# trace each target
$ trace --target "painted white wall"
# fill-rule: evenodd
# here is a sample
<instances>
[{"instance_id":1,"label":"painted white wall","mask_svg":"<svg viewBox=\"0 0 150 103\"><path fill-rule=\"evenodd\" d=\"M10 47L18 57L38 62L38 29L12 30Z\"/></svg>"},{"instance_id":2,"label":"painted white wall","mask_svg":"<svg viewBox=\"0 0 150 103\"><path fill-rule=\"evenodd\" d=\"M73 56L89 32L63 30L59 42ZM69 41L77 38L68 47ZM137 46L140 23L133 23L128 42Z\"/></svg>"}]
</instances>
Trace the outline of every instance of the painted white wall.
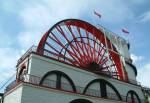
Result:
<instances>
[{"instance_id":1,"label":"painted white wall","mask_svg":"<svg viewBox=\"0 0 150 103\"><path fill-rule=\"evenodd\" d=\"M78 94L69 93L55 90L43 88L35 87L28 84L24 84L23 87L22 102L20 103L68 103L72 101L72 100L79 99L85 99L89 100L94 103L124 103L122 102L121 102L105 99L92 97L80 95Z\"/></svg>"},{"instance_id":2,"label":"painted white wall","mask_svg":"<svg viewBox=\"0 0 150 103\"><path fill-rule=\"evenodd\" d=\"M18 87L17 89L13 90L13 92L9 93L4 95L4 103L23 103L21 102L22 94L22 87Z\"/></svg>"},{"instance_id":3,"label":"painted white wall","mask_svg":"<svg viewBox=\"0 0 150 103\"><path fill-rule=\"evenodd\" d=\"M139 96L139 97L143 99L144 98L143 94L141 90L141 87L134 85L123 82L109 78L103 77L90 72L85 71L71 66L67 65L63 63L58 62L50 59L33 54L32 54L30 58L31 59L29 71L30 71L29 74L34 75L41 77L49 71L56 70L57 70L61 71L65 73L72 79L76 86L79 86L84 87L91 81L98 78L102 78L108 81L114 85L116 87L120 94L126 96L128 91L131 90L133 90L137 92Z\"/></svg>"},{"instance_id":4,"label":"painted white wall","mask_svg":"<svg viewBox=\"0 0 150 103\"><path fill-rule=\"evenodd\" d=\"M135 73L133 69L130 65L126 64L126 70L128 74L128 78L136 81L136 77Z\"/></svg>"},{"instance_id":5,"label":"painted white wall","mask_svg":"<svg viewBox=\"0 0 150 103\"><path fill-rule=\"evenodd\" d=\"M120 48L121 50L120 51L122 56L126 58L130 59L130 54L127 44L122 44Z\"/></svg>"}]
</instances>

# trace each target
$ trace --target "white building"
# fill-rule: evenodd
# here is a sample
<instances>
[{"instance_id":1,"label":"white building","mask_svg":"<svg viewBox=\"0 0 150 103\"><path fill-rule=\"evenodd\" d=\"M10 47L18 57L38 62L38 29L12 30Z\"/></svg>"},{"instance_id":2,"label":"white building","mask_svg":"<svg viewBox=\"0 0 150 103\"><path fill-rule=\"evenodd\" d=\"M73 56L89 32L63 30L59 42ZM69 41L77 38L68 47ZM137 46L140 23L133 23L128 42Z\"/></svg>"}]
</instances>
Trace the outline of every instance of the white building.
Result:
<instances>
[{"instance_id":1,"label":"white building","mask_svg":"<svg viewBox=\"0 0 150 103\"><path fill-rule=\"evenodd\" d=\"M129 48L129 44L123 39L115 35L111 32L107 30L102 27L97 28L88 23L84 21L73 19L68 19L59 22L46 32L39 43L38 47L32 47L18 60L16 80L7 86L3 98L4 98L3 103L127 103L144 103L144 96L140 84L136 80L137 71L130 58Z\"/></svg>"}]
</instances>

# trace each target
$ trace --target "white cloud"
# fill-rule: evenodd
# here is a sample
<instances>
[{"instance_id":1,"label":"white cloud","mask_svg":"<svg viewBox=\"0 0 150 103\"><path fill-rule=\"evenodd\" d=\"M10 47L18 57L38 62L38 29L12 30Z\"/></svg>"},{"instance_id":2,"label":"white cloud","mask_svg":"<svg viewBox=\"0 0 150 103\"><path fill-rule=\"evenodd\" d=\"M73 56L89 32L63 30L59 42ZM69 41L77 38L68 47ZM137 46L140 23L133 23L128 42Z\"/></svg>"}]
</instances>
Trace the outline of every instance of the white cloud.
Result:
<instances>
[{"instance_id":1,"label":"white cloud","mask_svg":"<svg viewBox=\"0 0 150 103\"><path fill-rule=\"evenodd\" d=\"M12 70L9 70L9 71L2 73L1 74L0 78L0 82L3 82L3 84L5 80L12 79L9 77L13 77L11 76L15 77L15 75L16 71Z\"/></svg>"},{"instance_id":2,"label":"white cloud","mask_svg":"<svg viewBox=\"0 0 150 103\"><path fill-rule=\"evenodd\" d=\"M140 17L140 22L149 22L150 20L150 11L146 12L142 15Z\"/></svg>"},{"instance_id":3,"label":"white cloud","mask_svg":"<svg viewBox=\"0 0 150 103\"><path fill-rule=\"evenodd\" d=\"M46 0L41 3L42 2L31 2L31 4L29 5L24 5L24 7L21 11L20 9L19 15L23 21L25 27L30 29L35 28L37 29L38 28L50 27L52 24L56 23L56 21L66 18L75 18L79 17L79 15L83 9L84 7L84 5L82 1L86 1L85 0L81 0L81 2L80 3L76 1L72 0L58 0L52 1Z\"/></svg>"},{"instance_id":4,"label":"white cloud","mask_svg":"<svg viewBox=\"0 0 150 103\"><path fill-rule=\"evenodd\" d=\"M19 33L17 38L21 47L25 49L29 48L30 46L34 44L37 45L40 40L44 34L52 25L61 20L67 18L78 18L81 11L84 6L84 5L81 1L80 3L72 0L67 0L63 1L59 0L51 1L46 0L43 2L44 1L38 3L36 2L31 2L31 4L27 5L26 6L26 2L23 6L25 7L19 12L19 16L23 22L23 24L25 28L25 30ZM81 0L84 1L86 0Z\"/></svg>"},{"instance_id":5,"label":"white cloud","mask_svg":"<svg viewBox=\"0 0 150 103\"><path fill-rule=\"evenodd\" d=\"M23 49L29 49L29 47L30 47L35 44L36 44L36 43L39 39L40 37L38 36L41 36L33 32L21 32L18 34L18 38L17 38L20 45ZM41 33L41 35L42 35L42 34Z\"/></svg>"},{"instance_id":6,"label":"white cloud","mask_svg":"<svg viewBox=\"0 0 150 103\"><path fill-rule=\"evenodd\" d=\"M37 4L37 5L34 6L34 5L23 9L20 13L21 14L19 14L23 22L24 26L28 29L42 28L46 26L50 23L50 19L51 17L49 12L47 8L46 10L46 6L45 8L44 5Z\"/></svg>"},{"instance_id":7,"label":"white cloud","mask_svg":"<svg viewBox=\"0 0 150 103\"><path fill-rule=\"evenodd\" d=\"M138 70L137 80L140 82L141 82L142 85L150 87L150 79L149 81L150 75L150 63L147 63L147 64L140 68Z\"/></svg>"},{"instance_id":8,"label":"white cloud","mask_svg":"<svg viewBox=\"0 0 150 103\"><path fill-rule=\"evenodd\" d=\"M17 60L20 55L19 51L15 49L11 48L0 48L0 58L1 56L0 63L0 67L2 68L6 68L10 69L11 67L11 69L15 67L17 62Z\"/></svg>"},{"instance_id":9,"label":"white cloud","mask_svg":"<svg viewBox=\"0 0 150 103\"><path fill-rule=\"evenodd\" d=\"M142 56L136 56L135 54L131 54L131 59L132 59L134 63L136 63L144 59L144 57Z\"/></svg>"},{"instance_id":10,"label":"white cloud","mask_svg":"<svg viewBox=\"0 0 150 103\"><path fill-rule=\"evenodd\" d=\"M1 23L0 26L0 37L4 38L0 40L0 47L5 47L9 45L9 46L14 42L12 38L10 38L10 36L6 33L5 33L3 29L2 31L2 27L3 27Z\"/></svg>"},{"instance_id":11,"label":"white cloud","mask_svg":"<svg viewBox=\"0 0 150 103\"><path fill-rule=\"evenodd\" d=\"M15 71L11 69L10 70L6 70L8 71L6 72L1 73L0 78L0 84L1 82L0 87L0 92L4 92L5 87L11 83L15 78L16 71Z\"/></svg>"},{"instance_id":12,"label":"white cloud","mask_svg":"<svg viewBox=\"0 0 150 103\"><path fill-rule=\"evenodd\" d=\"M0 63L0 75L1 73L0 78L0 87L9 79L10 79L11 76L15 73L16 69L15 67L17 63L17 61L21 54L21 52L13 48L10 48L6 47L4 48L0 48L0 58L1 56Z\"/></svg>"},{"instance_id":13,"label":"white cloud","mask_svg":"<svg viewBox=\"0 0 150 103\"><path fill-rule=\"evenodd\" d=\"M102 18L104 22L115 23L123 22L124 21L132 17L133 16L131 11L123 1L119 0L112 0L108 2L109 1L104 0L98 1L94 1L80 0L80 3L79 1L71 0L54 0L56 1L48 0L42 0L44 1L34 2L30 2L30 4L26 2L21 3L22 9L19 10L18 13L19 16L22 21L25 28L25 30L20 32L18 35L18 39L21 46L26 49L26 47L33 45L33 43L37 44L37 43L44 33L54 24L59 21L63 19L70 18L80 18L82 16L87 17L85 16L90 17L95 20L95 16L91 15L93 14L93 10L97 10L101 12L99 13L102 13ZM128 15L125 14L128 12Z\"/></svg>"},{"instance_id":14,"label":"white cloud","mask_svg":"<svg viewBox=\"0 0 150 103\"><path fill-rule=\"evenodd\" d=\"M131 19L133 18L133 14L132 10L130 10L124 1L118 0L110 0L109 2L105 0L96 1L80 0L80 3L79 1L71 0L57 0L53 1L49 0L43 0L45 1L37 2L31 2L31 3L27 5L26 1L24 5L24 8L19 11L19 15L23 21L25 27L30 28L38 27L39 28L49 27L53 24L65 18L80 18L81 16L81 15L85 17L90 17L89 15L93 16L92 15L94 10L98 10L102 15L102 17L103 21L111 23L117 23L122 22L126 20ZM126 14L127 12L128 14L128 15ZM83 15L84 14L86 15Z\"/></svg>"},{"instance_id":15,"label":"white cloud","mask_svg":"<svg viewBox=\"0 0 150 103\"><path fill-rule=\"evenodd\" d=\"M132 19L133 19L133 15L134 17L132 10L128 8L128 4L127 6L126 3L124 1L118 0L108 0L110 1L105 0L101 0L101 1L98 2L100 3L94 2L97 4L92 6L94 7L92 8L95 8L101 12L102 14L102 19L104 20L101 20L109 23L120 23L127 20Z\"/></svg>"}]
</instances>

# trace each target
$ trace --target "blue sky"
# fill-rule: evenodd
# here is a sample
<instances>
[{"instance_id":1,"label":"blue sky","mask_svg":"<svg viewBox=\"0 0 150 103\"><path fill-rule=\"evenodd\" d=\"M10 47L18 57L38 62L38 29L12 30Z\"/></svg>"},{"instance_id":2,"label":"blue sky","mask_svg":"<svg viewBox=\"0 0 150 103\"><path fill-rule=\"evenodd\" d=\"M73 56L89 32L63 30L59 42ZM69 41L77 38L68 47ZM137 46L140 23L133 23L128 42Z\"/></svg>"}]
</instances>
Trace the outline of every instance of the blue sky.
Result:
<instances>
[{"instance_id":1,"label":"blue sky","mask_svg":"<svg viewBox=\"0 0 150 103\"><path fill-rule=\"evenodd\" d=\"M29 47L33 45L37 45L43 34L54 24L59 21L63 19L70 18L75 18L84 20L89 22L95 25L98 23L103 26L107 28L121 36L122 36L126 39L129 39L131 46L130 50L132 59L134 60L134 64L136 64L138 72L137 80L141 82L143 86L144 85L150 87L150 81L148 81L150 77L150 54L149 56L150 48L150 34L149 36L150 31L149 27L150 27L150 0L78 0L80 1L74 0L28 0L24 1L20 0L2 0L0 4L0 63L0 85L6 81L13 73L15 73L16 68L15 67L18 59ZM100 20L93 14L94 10L98 11L102 16ZM122 28L127 28L130 33L129 35L124 35L121 31Z\"/></svg>"}]
</instances>

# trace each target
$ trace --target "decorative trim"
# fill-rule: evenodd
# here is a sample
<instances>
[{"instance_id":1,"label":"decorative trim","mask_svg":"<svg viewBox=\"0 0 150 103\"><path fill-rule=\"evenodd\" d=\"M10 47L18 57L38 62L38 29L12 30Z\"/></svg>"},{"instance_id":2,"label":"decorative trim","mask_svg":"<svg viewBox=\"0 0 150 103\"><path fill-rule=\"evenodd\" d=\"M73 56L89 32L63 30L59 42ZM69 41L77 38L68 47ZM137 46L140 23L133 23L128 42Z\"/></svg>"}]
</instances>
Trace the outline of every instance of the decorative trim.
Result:
<instances>
[{"instance_id":1,"label":"decorative trim","mask_svg":"<svg viewBox=\"0 0 150 103\"><path fill-rule=\"evenodd\" d=\"M76 88L74 83L70 77L66 74L65 73L60 71L54 70L55 71L50 71L45 74L41 79L39 83L40 86L41 84L42 86L43 82L47 76L54 74L56 74L57 78L56 88L59 89L61 89L61 77L63 77L67 79L72 87L73 91L76 92Z\"/></svg>"},{"instance_id":2,"label":"decorative trim","mask_svg":"<svg viewBox=\"0 0 150 103\"><path fill-rule=\"evenodd\" d=\"M127 101L128 95L131 94L131 98L133 101L134 97L133 98L134 94L138 100L138 103L141 103L140 99L138 95L135 91L131 90L129 91L128 92L126 97L126 101Z\"/></svg>"},{"instance_id":3,"label":"decorative trim","mask_svg":"<svg viewBox=\"0 0 150 103\"><path fill-rule=\"evenodd\" d=\"M92 81L88 83L83 92L83 94L85 94L87 90L90 86L91 85L94 83L99 82L100 84L100 88L102 93L105 93L100 95L104 96L102 97L107 97L106 85L107 85L112 88L115 92L119 99L120 100L122 100L121 96L117 89L109 82L103 79L96 79L92 80ZM103 91L103 89L104 89L104 90Z\"/></svg>"}]
</instances>

